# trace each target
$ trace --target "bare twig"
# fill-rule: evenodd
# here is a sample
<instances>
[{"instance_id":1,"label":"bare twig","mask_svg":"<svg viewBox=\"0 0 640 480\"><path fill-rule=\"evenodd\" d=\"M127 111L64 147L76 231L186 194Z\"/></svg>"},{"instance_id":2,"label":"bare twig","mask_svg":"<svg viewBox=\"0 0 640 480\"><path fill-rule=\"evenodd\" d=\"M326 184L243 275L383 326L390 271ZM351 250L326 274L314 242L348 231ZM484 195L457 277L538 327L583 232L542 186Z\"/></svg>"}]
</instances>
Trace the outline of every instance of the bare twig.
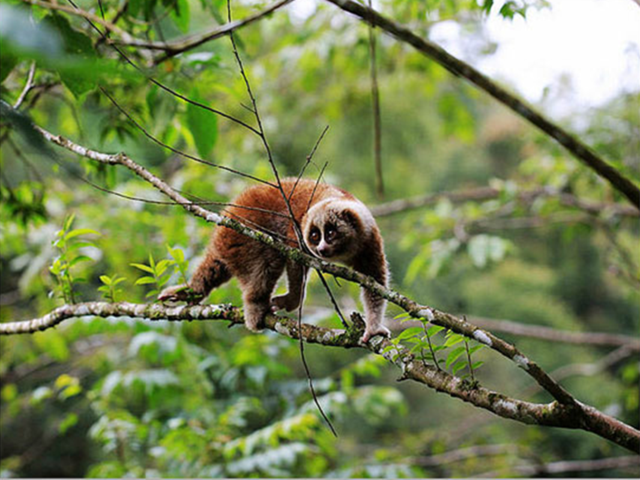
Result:
<instances>
[{"instance_id":1,"label":"bare twig","mask_svg":"<svg viewBox=\"0 0 640 480\"><path fill-rule=\"evenodd\" d=\"M238 51L233 32L232 30L229 35L235 57L248 94L251 101L253 113L258 126L258 131L267 155L269 163L276 180L278 188L286 206L298 241L299 248L306 253L311 253L304 241L302 231L298 221L294 214L290 200L283 188L277 167L264 130L256 99L253 92L241 58ZM309 384L310 391L316 406L332 433L337 437L335 429L319 403L313 384L313 380L305 358L302 336L300 335L299 340L300 354L301 358ZM232 22L231 0L227 0L227 8L228 22ZM302 304L301 300L298 310L298 324L301 332ZM305 269L305 275L302 279L303 285L300 286L304 288L306 272L306 267L302 267ZM331 294L323 279L327 291ZM311 152L315 152L315 147Z\"/></svg>"},{"instance_id":2,"label":"bare twig","mask_svg":"<svg viewBox=\"0 0 640 480\"><path fill-rule=\"evenodd\" d=\"M619 334L584 332L575 332L560 330L554 328L536 325L527 325L516 322L505 320L500 320L478 317L470 317L472 323L490 330L521 336L556 342L582 345L587 344L587 345L616 347L625 346L630 348L635 351L640 351L640 339L633 337Z\"/></svg>"},{"instance_id":3,"label":"bare twig","mask_svg":"<svg viewBox=\"0 0 640 480\"><path fill-rule=\"evenodd\" d=\"M310 153L306 158L306 160L298 176L289 196L289 201L291 200L299 182L303 176L306 169L311 162L319 145L323 139L329 128L328 124L323 130L321 134L315 144Z\"/></svg>"},{"instance_id":4,"label":"bare twig","mask_svg":"<svg viewBox=\"0 0 640 480\"><path fill-rule=\"evenodd\" d=\"M421 467L434 467L463 461L467 459L472 459L478 457L502 455L516 452L518 448L512 444L500 444L496 445L481 445L454 450L439 454L428 456L416 457L410 460L412 463Z\"/></svg>"},{"instance_id":5,"label":"bare twig","mask_svg":"<svg viewBox=\"0 0 640 480\"><path fill-rule=\"evenodd\" d=\"M30 0L20 0L25 3L51 10L61 11L69 14L81 17L94 24L98 24L104 27L105 29L118 35L125 41L132 41L133 39L129 33L121 29L112 23L92 13L88 12L73 5L70 7L52 1Z\"/></svg>"},{"instance_id":6,"label":"bare twig","mask_svg":"<svg viewBox=\"0 0 640 480\"><path fill-rule=\"evenodd\" d=\"M224 25L214 27L204 32L186 37L166 43L156 42L147 42L135 39L133 40L118 42L128 46L158 50L162 50L164 53L154 59L154 64L159 64L174 56L197 47L207 42L229 34L234 31L261 19L293 1L294 0L279 0L262 11L241 20L231 21Z\"/></svg>"},{"instance_id":7,"label":"bare twig","mask_svg":"<svg viewBox=\"0 0 640 480\"><path fill-rule=\"evenodd\" d=\"M640 467L640 457L636 456L622 456L592 460L570 461L561 461L544 464L524 464L484 473L476 476L479 478L499 478L516 473L524 477L547 477L553 475L584 472L593 472L603 470L636 468Z\"/></svg>"},{"instance_id":8,"label":"bare twig","mask_svg":"<svg viewBox=\"0 0 640 480\"><path fill-rule=\"evenodd\" d=\"M379 93L377 74L376 45L375 28L371 21L369 24L369 41L370 63L371 92L372 102L374 143L373 147L376 178L376 192L379 199L384 198L384 187L382 167L381 148L381 137L382 133L381 124ZM369 9L372 9L372 0L368 0Z\"/></svg>"},{"instance_id":9,"label":"bare twig","mask_svg":"<svg viewBox=\"0 0 640 480\"><path fill-rule=\"evenodd\" d=\"M593 363L568 364L558 368L551 373L556 380L561 381L567 378L575 376L592 376L612 368L616 365L630 357L638 355L636 351L629 346L622 346L611 352L604 357ZM540 391L539 385L535 384L524 390L521 394L523 398L529 398Z\"/></svg>"},{"instance_id":10,"label":"bare twig","mask_svg":"<svg viewBox=\"0 0 640 480\"><path fill-rule=\"evenodd\" d=\"M146 78L150 82L157 86L164 91L185 102L216 114L242 126L256 134L258 133L256 129L248 124L239 119L220 110L213 108L191 99L170 88L158 81L153 77L149 75L123 52L120 48L112 43L110 43L111 47L131 66ZM101 30L95 24L90 16L81 15L99 35L107 41L109 40ZM67 0L73 7L75 11L82 12L82 10L75 4L73 0ZM38 1L36 0L22 0L25 1Z\"/></svg>"},{"instance_id":11,"label":"bare twig","mask_svg":"<svg viewBox=\"0 0 640 480\"><path fill-rule=\"evenodd\" d=\"M640 210L640 188L609 163L604 160L592 149L566 130L545 117L539 112L480 72L473 67L450 54L438 45L422 38L403 26L367 7L351 0L327 0L340 8L357 16L367 22L380 28L397 39L411 45L420 52L438 63L455 75L466 79L524 118L561 144L574 156L580 160L599 175L607 180L612 186L626 197L636 209Z\"/></svg>"},{"instance_id":12,"label":"bare twig","mask_svg":"<svg viewBox=\"0 0 640 480\"><path fill-rule=\"evenodd\" d=\"M191 160L241 176L256 181L256 182L275 187L276 186L267 181L259 178L224 165L216 164L186 153L161 141L154 136L143 127L116 101L114 97L107 92L101 85L99 89L120 112L127 117L128 120L149 139L160 146L178 155Z\"/></svg>"},{"instance_id":13,"label":"bare twig","mask_svg":"<svg viewBox=\"0 0 640 480\"><path fill-rule=\"evenodd\" d=\"M128 9L129 5L129 0L125 0L119 8L110 22L114 25L121 19L124 14ZM96 43L95 47L99 46L107 40L104 39L112 39L107 35L99 38Z\"/></svg>"},{"instance_id":14,"label":"bare twig","mask_svg":"<svg viewBox=\"0 0 640 480\"><path fill-rule=\"evenodd\" d=\"M301 360L307 377L309 389L312 395L313 400L317 408L333 435L337 438L338 435L332 423L327 416L319 402L313 383L313 381L304 351L304 345L303 336L299 333L299 348ZM301 300L297 310L297 322L298 332L302 332L302 325L303 303ZM304 269L301 281L301 291L304 292L307 275L306 268L302 267Z\"/></svg>"},{"instance_id":15,"label":"bare twig","mask_svg":"<svg viewBox=\"0 0 640 480\"><path fill-rule=\"evenodd\" d=\"M33 81L35 73L36 66L36 62L32 61L29 71L26 83L21 93L16 101L14 105L14 109L18 109L22 104L27 95L31 89L33 85Z\"/></svg>"},{"instance_id":16,"label":"bare twig","mask_svg":"<svg viewBox=\"0 0 640 480\"><path fill-rule=\"evenodd\" d=\"M491 187L477 187L457 191L441 192L387 202L370 208L375 217L388 216L432 205L445 198L453 203L460 203L470 201L484 201L499 198L501 194L501 190ZM608 213L625 217L640 217L640 211L630 206L616 203L601 203L579 198L570 194L561 192L550 187L541 187L535 189L519 191L516 195L519 200L528 203L533 202L536 198L543 197L557 198L563 205L581 210L591 214Z\"/></svg>"}]
</instances>

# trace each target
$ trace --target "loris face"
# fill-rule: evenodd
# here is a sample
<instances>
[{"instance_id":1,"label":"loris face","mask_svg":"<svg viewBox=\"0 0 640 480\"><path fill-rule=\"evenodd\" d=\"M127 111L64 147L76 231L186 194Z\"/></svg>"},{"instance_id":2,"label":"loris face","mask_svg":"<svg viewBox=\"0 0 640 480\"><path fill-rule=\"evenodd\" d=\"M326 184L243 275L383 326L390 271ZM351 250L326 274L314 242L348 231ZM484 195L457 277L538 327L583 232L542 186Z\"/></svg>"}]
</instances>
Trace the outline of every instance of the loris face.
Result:
<instances>
[{"instance_id":1,"label":"loris face","mask_svg":"<svg viewBox=\"0 0 640 480\"><path fill-rule=\"evenodd\" d=\"M321 258L331 261L344 261L353 256L356 252L358 234L357 229L357 220L353 211L348 210L332 209L320 206L320 208L312 208L305 219L304 230L305 242L312 252Z\"/></svg>"}]
</instances>

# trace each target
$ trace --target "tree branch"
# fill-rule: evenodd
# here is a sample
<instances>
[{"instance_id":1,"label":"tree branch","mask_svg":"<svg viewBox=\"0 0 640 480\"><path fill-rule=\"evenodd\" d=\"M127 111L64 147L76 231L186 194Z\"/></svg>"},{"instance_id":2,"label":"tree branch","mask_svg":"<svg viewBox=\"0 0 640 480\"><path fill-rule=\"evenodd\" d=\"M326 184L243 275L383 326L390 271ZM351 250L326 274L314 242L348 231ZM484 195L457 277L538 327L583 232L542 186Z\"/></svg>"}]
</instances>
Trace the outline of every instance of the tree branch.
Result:
<instances>
[{"instance_id":1,"label":"tree branch","mask_svg":"<svg viewBox=\"0 0 640 480\"><path fill-rule=\"evenodd\" d=\"M522 100L499 85L473 67L450 54L439 46L415 34L407 28L365 6L350 0L327 0L340 8L357 16L369 23L380 28L400 41L407 43L445 68L455 75L466 79L524 118L561 144L574 156L606 180L629 200L636 209L640 210L640 188L615 168L604 160L589 147L563 128L549 120Z\"/></svg>"},{"instance_id":2,"label":"tree branch","mask_svg":"<svg viewBox=\"0 0 640 480\"><path fill-rule=\"evenodd\" d=\"M479 478L497 478L505 476L511 476L514 472L524 477L547 477L547 476L578 472L592 472L602 470L636 468L640 466L640 458L636 456L622 456L592 460L570 461L561 461L544 464L528 464L515 466L484 473L477 476Z\"/></svg>"},{"instance_id":3,"label":"tree branch","mask_svg":"<svg viewBox=\"0 0 640 480\"><path fill-rule=\"evenodd\" d=\"M519 323L506 320L499 320L476 317L471 317L471 321L478 326L494 331L555 342L585 345L604 346L627 347L633 351L640 351L640 339L624 335L617 334L586 332L577 332L565 331L538 325L526 325Z\"/></svg>"},{"instance_id":4,"label":"tree branch","mask_svg":"<svg viewBox=\"0 0 640 480\"><path fill-rule=\"evenodd\" d=\"M451 395L492 411L506 418L530 419L543 425L552 425L587 429L628 448L640 449L640 432L579 402L536 364L514 346L490 333L462 319L430 307L423 306L403 295L376 282L372 277L366 276L347 267L336 265L308 255L264 233L251 229L232 219L207 210L189 201L160 179L122 153L110 155L93 151L34 125L35 129L47 140L84 157L107 164L125 166L194 215L223 227L229 228L271 247L284 256L307 267L316 269L356 283L399 306L415 318L422 318L484 344L511 360L557 400L549 407L532 409L526 404L508 402L504 404L500 402L504 397L484 389L469 389L468 384L434 367L410 362L413 357L400 346L395 349L402 360L404 378L412 378L440 391L456 390ZM176 307L162 313L168 315L184 311L185 307ZM58 324L61 312L51 321ZM387 347L393 345L386 340L382 344ZM43 326L41 320L33 325ZM382 345L376 341L371 345ZM15 327L3 326L10 329Z\"/></svg>"},{"instance_id":5,"label":"tree branch","mask_svg":"<svg viewBox=\"0 0 640 480\"><path fill-rule=\"evenodd\" d=\"M47 140L82 156L111 165L122 165L129 169L179 204L189 212L212 223L229 228L271 247L284 256L300 264L356 283L402 308L414 318L422 318L486 345L512 361L534 379L560 403L576 406L577 400L550 377L534 362L528 358L514 346L490 333L481 329L465 320L431 307L424 306L405 296L376 282L373 278L362 274L350 268L325 261L307 254L276 239L271 235L252 229L232 219L207 210L194 203L190 202L167 184L123 153L110 155L93 151L74 143L63 137L54 135L39 127L33 126Z\"/></svg>"},{"instance_id":6,"label":"tree branch","mask_svg":"<svg viewBox=\"0 0 640 480\"><path fill-rule=\"evenodd\" d=\"M113 42L121 45L139 48L144 48L154 50L159 50L164 52L153 60L153 63L157 65L179 54L197 47L207 42L229 34L236 30L259 20L292 2L294 0L279 0L262 11L243 19L230 22L219 26L215 26L204 32L187 36L168 42L158 42L148 41L132 38L117 40L113 40Z\"/></svg>"},{"instance_id":7,"label":"tree branch","mask_svg":"<svg viewBox=\"0 0 640 480\"><path fill-rule=\"evenodd\" d=\"M40 7L45 9L61 11L66 13L84 18L89 21L102 26L109 31L115 33L121 37L123 41L129 42L133 40L132 36L127 32L119 27L97 15L91 13L81 9L59 4L53 2L37 0L21 0L22 2Z\"/></svg>"},{"instance_id":8,"label":"tree branch","mask_svg":"<svg viewBox=\"0 0 640 480\"><path fill-rule=\"evenodd\" d=\"M382 356L402 370L402 378L414 380L436 390L489 411L501 417L522 423L590 431L636 453L640 451L640 432L631 427L584 404L563 404L556 401L548 404L537 404L519 400L479 386L471 386L463 380L433 366L425 365L421 359L417 359L403 346L396 346L388 339L376 337L366 344L360 341L362 331L356 328L350 330L332 329L305 324L298 324L297 320L269 314L265 321L265 327L287 337L327 346L346 348L363 348ZM138 304L126 303L87 302L74 305L65 305L40 318L25 321L0 324L0 333L5 335L37 332L51 328L70 318L92 316L105 317L127 317L154 320L183 321L225 320L237 325L244 322L241 310L229 305L203 305L170 307L160 304Z\"/></svg>"},{"instance_id":9,"label":"tree branch","mask_svg":"<svg viewBox=\"0 0 640 480\"><path fill-rule=\"evenodd\" d=\"M429 456L422 456L413 458L411 463L421 467L434 467L463 461L467 459L474 459L478 457L504 455L504 454L513 453L517 450L517 446L513 444L496 444L494 445L478 445L471 447L448 451L443 453Z\"/></svg>"},{"instance_id":10,"label":"tree branch","mask_svg":"<svg viewBox=\"0 0 640 480\"><path fill-rule=\"evenodd\" d=\"M607 347L625 347L632 351L640 351L640 339L626 335L595 332L576 332L557 329L539 325L529 325L507 320L499 320L480 317L468 316L469 320L475 325L493 331L554 342L569 344L589 345ZM401 331L411 327L420 326L421 322L415 321L406 321L396 325L392 330Z\"/></svg>"},{"instance_id":11,"label":"tree branch","mask_svg":"<svg viewBox=\"0 0 640 480\"><path fill-rule=\"evenodd\" d=\"M441 192L392 201L374 206L370 209L374 216L381 217L397 214L435 204L441 200L446 199L454 203L461 203L469 201L484 201L499 198L502 192L498 189L491 187L478 187L469 189L446 192ZM534 189L517 192L517 199L529 203L542 196L557 198L561 204L581 210L591 214L612 213L610 214L626 217L640 217L640 211L630 206L614 203L604 203L581 199L574 195L562 192L550 187L542 187Z\"/></svg>"}]
</instances>

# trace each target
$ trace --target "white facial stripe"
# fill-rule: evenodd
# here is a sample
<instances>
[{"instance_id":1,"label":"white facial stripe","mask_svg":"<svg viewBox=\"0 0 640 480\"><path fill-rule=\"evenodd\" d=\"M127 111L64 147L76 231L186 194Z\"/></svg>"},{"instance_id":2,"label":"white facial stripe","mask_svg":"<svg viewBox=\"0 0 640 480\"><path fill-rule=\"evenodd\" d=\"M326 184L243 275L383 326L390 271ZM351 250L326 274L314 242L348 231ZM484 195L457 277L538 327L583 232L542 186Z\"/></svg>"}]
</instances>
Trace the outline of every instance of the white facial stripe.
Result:
<instances>
[{"instance_id":1,"label":"white facial stripe","mask_svg":"<svg viewBox=\"0 0 640 480\"><path fill-rule=\"evenodd\" d=\"M336 210L351 210L358 216L366 233L369 233L375 224L375 221L372 215L366 206L361 202L357 200L345 200L341 199L331 201L331 207Z\"/></svg>"}]
</instances>

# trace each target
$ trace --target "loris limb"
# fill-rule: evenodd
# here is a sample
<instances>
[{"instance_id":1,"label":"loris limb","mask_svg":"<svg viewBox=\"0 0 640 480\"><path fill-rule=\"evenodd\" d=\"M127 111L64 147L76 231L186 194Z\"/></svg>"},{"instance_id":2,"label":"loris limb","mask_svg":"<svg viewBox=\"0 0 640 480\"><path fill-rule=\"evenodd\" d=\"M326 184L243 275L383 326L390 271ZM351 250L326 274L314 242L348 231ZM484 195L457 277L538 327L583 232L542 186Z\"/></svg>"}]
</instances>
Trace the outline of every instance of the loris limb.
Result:
<instances>
[{"instance_id":1,"label":"loris limb","mask_svg":"<svg viewBox=\"0 0 640 480\"><path fill-rule=\"evenodd\" d=\"M159 301L185 301L191 304L198 303L207 297L212 289L226 282L231 278L231 274L224 262L216 258L213 252L208 251L205 257L188 283L164 289L158 296Z\"/></svg>"},{"instance_id":2,"label":"loris limb","mask_svg":"<svg viewBox=\"0 0 640 480\"><path fill-rule=\"evenodd\" d=\"M390 331L382 324L386 307L386 300L380 296L362 287L361 290L361 298L364 306L365 314L365 331L360 340L366 344L374 335L382 335L389 338L391 335ZM387 269L386 260L380 242L374 242L371 246L354 258L353 263L353 268L358 271L364 274L372 277L379 283L385 286L387 285Z\"/></svg>"},{"instance_id":3,"label":"loris limb","mask_svg":"<svg viewBox=\"0 0 640 480\"><path fill-rule=\"evenodd\" d=\"M271 298L271 309L275 312L283 309L290 312L296 309L302 303L305 291L306 277L306 268L303 266L291 260L288 260L286 266L288 292L283 295Z\"/></svg>"}]
</instances>

